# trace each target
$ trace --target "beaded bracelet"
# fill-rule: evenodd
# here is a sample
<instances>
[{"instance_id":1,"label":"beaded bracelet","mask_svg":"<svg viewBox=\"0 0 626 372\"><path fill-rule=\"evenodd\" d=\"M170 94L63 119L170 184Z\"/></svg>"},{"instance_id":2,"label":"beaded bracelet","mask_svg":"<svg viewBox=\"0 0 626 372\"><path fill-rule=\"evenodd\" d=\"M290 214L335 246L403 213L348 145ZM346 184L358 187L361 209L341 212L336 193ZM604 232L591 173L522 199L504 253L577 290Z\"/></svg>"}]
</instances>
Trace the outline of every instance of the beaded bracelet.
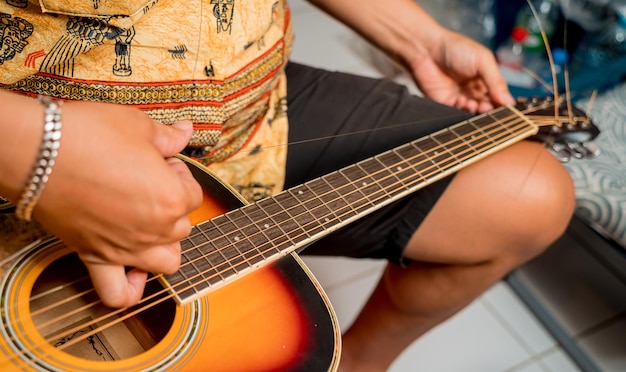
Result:
<instances>
[{"instance_id":1,"label":"beaded bracelet","mask_svg":"<svg viewBox=\"0 0 626 372\"><path fill-rule=\"evenodd\" d=\"M45 106L44 123L44 132L39 154L29 179L16 205L15 215L19 218L27 221L31 221L32 212L40 197L54 165L60 143L62 122L61 121L61 107L62 102L54 100L49 97L39 96L38 101Z\"/></svg>"}]
</instances>

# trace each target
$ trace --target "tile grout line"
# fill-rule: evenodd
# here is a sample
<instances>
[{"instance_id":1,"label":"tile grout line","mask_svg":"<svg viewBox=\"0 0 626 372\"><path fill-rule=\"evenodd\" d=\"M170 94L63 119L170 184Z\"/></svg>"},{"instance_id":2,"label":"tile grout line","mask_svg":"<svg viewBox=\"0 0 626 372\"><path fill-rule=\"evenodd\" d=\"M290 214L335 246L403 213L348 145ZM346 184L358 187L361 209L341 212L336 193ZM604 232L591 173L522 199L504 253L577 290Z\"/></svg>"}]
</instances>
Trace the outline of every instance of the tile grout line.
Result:
<instances>
[{"instance_id":1,"label":"tile grout line","mask_svg":"<svg viewBox=\"0 0 626 372\"><path fill-rule=\"evenodd\" d=\"M533 361L541 367L543 371L551 371L539 357L545 350L537 353L532 348L529 344L511 325L502 315L492 303L484 295L479 299L491 314L507 331L511 337L513 339L528 353L529 357L523 364L527 362ZM547 350L551 350L554 346L550 346ZM519 365L511 367L516 369ZM540 327L544 327L540 325Z\"/></svg>"}]
</instances>

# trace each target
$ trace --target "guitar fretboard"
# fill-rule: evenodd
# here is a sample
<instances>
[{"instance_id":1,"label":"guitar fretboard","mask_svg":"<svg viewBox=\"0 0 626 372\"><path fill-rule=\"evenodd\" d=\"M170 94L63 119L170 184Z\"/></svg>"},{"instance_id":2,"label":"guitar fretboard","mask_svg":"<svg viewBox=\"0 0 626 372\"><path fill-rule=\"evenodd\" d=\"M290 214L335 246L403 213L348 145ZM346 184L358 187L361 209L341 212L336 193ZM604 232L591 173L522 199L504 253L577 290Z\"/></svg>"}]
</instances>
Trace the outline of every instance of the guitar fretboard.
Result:
<instances>
[{"instance_id":1,"label":"guitar fretboard","mask_svg":"<svg viewBox=\"0 0 626 372\"><path fill-rule=\"evenodd\" d=\"M195 226L189 237L181 241L183 255L181 267L177 273L164 277L180 303L191 300L240 276L294 251L384 206L457 171L479 159L536 133L537 127L512 107L502 107L362 161L262 200L229 212Z\"/></svg>"}]
</instances>

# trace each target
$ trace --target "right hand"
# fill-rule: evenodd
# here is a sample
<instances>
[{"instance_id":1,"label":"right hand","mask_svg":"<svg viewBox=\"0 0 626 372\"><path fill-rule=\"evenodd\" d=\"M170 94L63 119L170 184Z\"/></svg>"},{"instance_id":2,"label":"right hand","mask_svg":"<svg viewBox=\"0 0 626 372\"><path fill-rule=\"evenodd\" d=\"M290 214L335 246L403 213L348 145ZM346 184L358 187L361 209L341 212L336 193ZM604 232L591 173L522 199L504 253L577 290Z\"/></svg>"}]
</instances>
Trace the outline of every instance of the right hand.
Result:
<instances>
[{"instance_id":1,"label":"right hand","mask_svg":"<svg viewBox=\"0 0 626 372\"><path fill-rule=\"evenodd\" d=\"M191 122L183 122L168 126L155 122L139 110L119 105L85 102L72 102L63 104L61 144L55 165L33 214L34 218L78 253L88 270L94 286L104 304L113 307L131 306L140 300L148 273L174 273L180 265L180 240L188 235L191 227L187 214L200 206L203 192L183 162L172 157L186 146L192 134ZM126 273L125 266L134 268Z\"/></svg>"}]
</instances>

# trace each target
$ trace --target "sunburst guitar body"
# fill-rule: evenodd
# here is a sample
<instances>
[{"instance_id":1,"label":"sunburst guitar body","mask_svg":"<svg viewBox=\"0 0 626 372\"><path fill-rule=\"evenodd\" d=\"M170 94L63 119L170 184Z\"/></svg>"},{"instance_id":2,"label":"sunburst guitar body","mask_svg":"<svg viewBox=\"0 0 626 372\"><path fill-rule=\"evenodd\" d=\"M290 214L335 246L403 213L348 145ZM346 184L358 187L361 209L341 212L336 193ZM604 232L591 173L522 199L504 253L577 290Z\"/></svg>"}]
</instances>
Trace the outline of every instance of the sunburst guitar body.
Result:
<instances>
[{"instance_id":1,"label":"sunburst guitar body","mask_svg":"<svg viewBox=\"0 0 626 372\"><path fill-rule=\"evenodd\" d=\"M295 253L286 253L268 263L258 261L244 270L220 269L221 262L216 265L218 273L178 287L188 292L211 280L211 284L191 296L183 296L167 278L150 277L142 302L131 308L113 309L103 306L93 290L86 271L75 255L58 239L40 234L40 242L18 251L14 243L38 232L7 214L1 216L3 233L0 245L5 260L2 269L0 331L0 371L304 371L327 371L336 369L340 350L340 336L335 316L327 298L317 281ZM205 194L202 206L190 215L194 225L246 204L238 195L195 162L186 159L188 165L203 187ZM191 254L183 259L183 267L197 267L203 265ZM191 242L183 243L188 252L195 252ZM193 280L191 275L181 283L189 283ZM201 235L195 227L196 237Z\"/></svg>"}]
</instances>

